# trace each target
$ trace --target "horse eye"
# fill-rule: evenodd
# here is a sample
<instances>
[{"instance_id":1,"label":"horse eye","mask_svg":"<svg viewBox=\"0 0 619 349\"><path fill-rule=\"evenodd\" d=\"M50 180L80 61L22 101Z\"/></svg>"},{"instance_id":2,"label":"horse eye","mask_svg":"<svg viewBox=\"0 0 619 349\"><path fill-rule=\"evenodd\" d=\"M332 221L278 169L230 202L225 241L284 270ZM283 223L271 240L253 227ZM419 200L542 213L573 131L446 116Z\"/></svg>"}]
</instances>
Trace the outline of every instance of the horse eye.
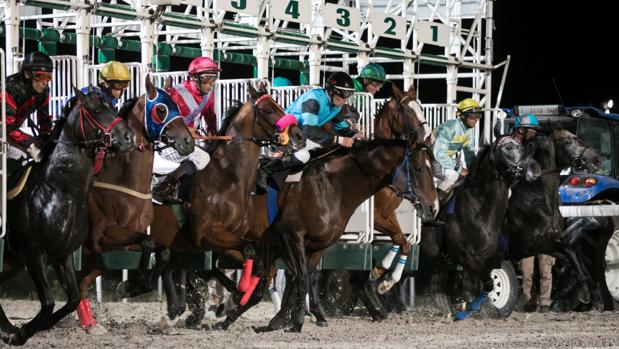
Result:
<instances>
[{"instance_id":1,"label":"horse eye","mask_svg":"<svg viewBox=\"0 0 619 349\"><path fill-rule=\"evenodd\" d=\"M163 120L167 115L167 109L165 106L161 105L157 105L156 108L157 115Z\"/></svg>"},{"instance_id":2,"label":"horse eye","mask_svg":"<svg viewBox=\"0 0 619 349\"><path fill-rule=\"evenodd\" d=\"M265 109L262 110L266 113L271 114L273 113L273 110L269 108L267 108Z\"/></svg>"},{"instance_id":3,"label":"horse eye","mask_svg":"<svg viewBox=\"0 0 619 349\"><path fill-rule=\"evenodd\" d=\"M420 171L418 172L422 171L422 168L419 166L415 166L414 169L416 171Z\"/></svg>"}]
</instances>

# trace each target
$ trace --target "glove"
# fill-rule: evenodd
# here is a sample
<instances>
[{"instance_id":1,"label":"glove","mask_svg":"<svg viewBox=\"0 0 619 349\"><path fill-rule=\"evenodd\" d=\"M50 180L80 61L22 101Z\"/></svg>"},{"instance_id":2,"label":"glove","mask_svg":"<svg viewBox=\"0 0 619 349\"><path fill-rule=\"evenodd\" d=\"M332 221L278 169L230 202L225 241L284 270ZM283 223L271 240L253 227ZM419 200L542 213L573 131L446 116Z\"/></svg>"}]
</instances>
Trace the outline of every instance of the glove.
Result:
<instances>
[{"instance_id":1,"label":"glove","mask_svg":"<svg viewBox=\"0 0 619 349\"><path fill-rule=\"evenodd\" d=\"M40 147L35 143L34 142L30 144L26 150L26 151L31 158L36 162L41 162L42 158L42 151Z\"/></svg>"}]
</instances>

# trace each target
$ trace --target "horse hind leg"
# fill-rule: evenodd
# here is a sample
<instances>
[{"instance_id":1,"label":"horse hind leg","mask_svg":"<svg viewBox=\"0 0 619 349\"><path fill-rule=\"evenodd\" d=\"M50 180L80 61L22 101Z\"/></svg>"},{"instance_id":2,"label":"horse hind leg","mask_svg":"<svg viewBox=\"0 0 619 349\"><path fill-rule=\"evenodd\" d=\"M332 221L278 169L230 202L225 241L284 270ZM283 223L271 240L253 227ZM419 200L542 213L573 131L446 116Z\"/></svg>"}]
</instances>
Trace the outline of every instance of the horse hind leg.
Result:
<instances>
[{"instance_id":1,"label":"horse hind leg","mask_svg":"<svg viewBox=\"0 0 619 349\"><path fill-rule=\"evenodd\" d=\"M69 254L62 265L55 265L56 272L67 295L67 301L65 305L51 315L50 321L43 325L44 330L50 329L52 327L70 313L76 310L77 307L80 302L80 294L73 262L73 255ZM92 318L92 313L89 314Z\"/></svg>"},{"instance_id":2,"label":"horse hind leg","mask_svg":"<svg viewBox=\"0 0 619 349\"><path fill-rule=\"evenodd\" d=\"M325 315L324 310L320 302L319 296L318 285L319 283L318 272L315 268L310 275L310 311L316 319L316 325L320 327L327 327L328 325Z\"/></svg>"},{"instance_id":3,"label":"horse hind leg","mask_svg":"<svg viewBox=\"0 0 619 349\"><path fill-rule=\"evenodd\" d=\"M565 253L574 267L576 272L577 279L580 285L577 291L577 296L579 301L585 304L589 304L591 300L591 294L587 282L591 279L585 268L581 263L580 259L572 249L568 248L564 248Z\"/></svg>"}]
</instances>

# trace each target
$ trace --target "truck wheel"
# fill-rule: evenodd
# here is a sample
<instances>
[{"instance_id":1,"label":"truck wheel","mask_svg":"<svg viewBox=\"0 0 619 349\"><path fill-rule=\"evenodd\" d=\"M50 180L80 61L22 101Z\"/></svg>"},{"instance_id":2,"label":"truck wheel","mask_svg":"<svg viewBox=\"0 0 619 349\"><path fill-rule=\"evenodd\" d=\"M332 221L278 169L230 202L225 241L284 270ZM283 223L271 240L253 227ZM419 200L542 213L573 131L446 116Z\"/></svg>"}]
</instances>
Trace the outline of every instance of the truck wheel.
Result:
<instances>
[{"instance_id":1,"label":"truck wheel","mask_svg":"<svg viewBox=\"0 0 619 349\"><path fill-rule=\"evenodd\" d=\"M599 268L600 284L605 310L619 310L619 226L615 225L611 232L602 238L597 253L597 260Z\"/></svg>"},{"instance_id":2,"label":"truck wheel","mask_svg":"<svg viewBox=\"0 0 619 349\"><path fill-rule=\"evenodd\" d=\"M434 274L431 279L431 292L436 304L443 314L453 313L463 302L470 302L481 290L482 286L480 281L473 277L467 271L453 271L448 273ZM492 317L498 317L503 318L509 316L515 307L518 295L518 284L514 267L509 261L502 261L501 265L501 269L494 269L491 274L494 284L494 290L490 293L488 305L492 307L483 313L493 314Z\"/></svg>"}]
</instances>

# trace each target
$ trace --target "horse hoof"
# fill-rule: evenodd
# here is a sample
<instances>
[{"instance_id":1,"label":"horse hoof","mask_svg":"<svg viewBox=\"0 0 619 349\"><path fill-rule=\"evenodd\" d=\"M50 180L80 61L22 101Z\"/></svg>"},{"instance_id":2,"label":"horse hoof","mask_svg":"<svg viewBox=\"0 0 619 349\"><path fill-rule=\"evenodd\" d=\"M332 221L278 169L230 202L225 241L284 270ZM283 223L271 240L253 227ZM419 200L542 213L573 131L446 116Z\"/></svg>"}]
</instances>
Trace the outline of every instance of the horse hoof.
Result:
<instances>
[{"instance_id":1,"label":"horse hoof","mask_svg":"<svg viewBox=\"0 0 619 349\"><path fill-rule=\"evenodd\" d=\"M94 335L97 336L105 334L108 332L105 327L104 328L101 324L97 323L97 324L85 328L86 333L90 335Z\"/></svg>"},{"instance_id":2,"label":"horse hoof","mask_svg":"<svg viewBox=\"0 0 619 349\"><path fill-rule=\"evenodd\" d=\"M131 285L129 280L121 282L118 286L117 285L116 292L117 296L121 299L125 298L129 298Z\"/></svg>"},{"instance_id":3,"label":"horse hoof","mask_svg":"<svg viewBox=\"0 0 619 349\"><path fill-rule=\"evenodd\" d=\"M13 334L8 337L3 337L3 340L6 344L14 346L20 346L25 344L27 340L27 338L22 337L19 333L17 334Z\"/></svg>"},{"instance_id":4,"label":"horse hoof","mask_svg":"<svg viewBox=\"0 0 619 349\"><path fill-rule=\"evenodd\" d=\"M294 325L294 326L284 332L295 333L301 333L302 325Z\"/></svg>"},{"instance_id":5,"label":"horse hoof","mask_svg":"<svg viewBox=\"0 0 619 349\"><path fill-rule=\"evenodd\" d=\"M316 326L321 327L328 327L328 325L327 321L322 320L320 321L316 321Z\"/></svg>"},{"instance_id":6,"label":"horse hoof","mask_svg":"<svg viewBox=\"0 0 619 349\"><path fill-rule=\"evenodd\" d=\"M271 332L275 330L273 329L268 326L252 326L253 329L255 333L260 333Z\"/></svg>"}]
</instances>

